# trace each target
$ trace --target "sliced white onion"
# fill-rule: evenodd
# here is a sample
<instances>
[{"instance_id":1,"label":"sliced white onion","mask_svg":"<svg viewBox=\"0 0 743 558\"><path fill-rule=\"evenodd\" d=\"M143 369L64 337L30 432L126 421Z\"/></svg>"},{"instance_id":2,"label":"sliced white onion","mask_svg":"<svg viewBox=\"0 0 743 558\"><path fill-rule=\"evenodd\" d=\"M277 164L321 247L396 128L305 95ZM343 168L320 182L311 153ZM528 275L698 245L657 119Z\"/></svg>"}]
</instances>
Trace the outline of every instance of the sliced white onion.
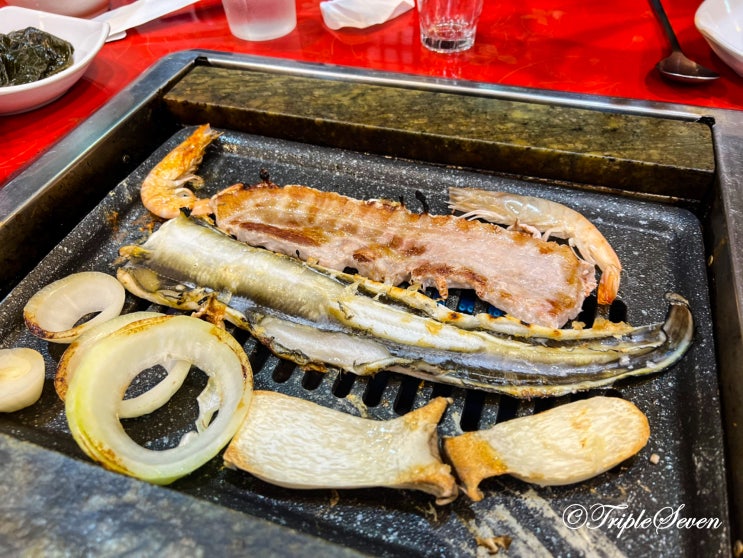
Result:
<instances>
[{"instance_id":1,"label":"sliced white onion","mask_svg":"<svg viewBox=\"0 0 743 558\"><path fill-rule=\"evenodd\" d=\"M115 277L104 273L91 271L73 274L47 285L30 298L24 309L24 318L27 326L34 335L48 341L59 343L70 343L89 327L106 321L120 314L125 300L125 290ZM99 313L91 319L79 325L75 325L82 317L95 312Z\"/></svg>"},{"instance_id":2,"label":"sliced white onion","mask_svg":"<svg viewBox=\"0 0 743 558\"><path fill-rule=\"evenodd\" d=\"M229 442L247 413L252 394L252 373L246 354L234 338L222 329L195 318L184 316L159 316L134 322L94 342L81 356L68 385L65 402L67 419L74 439L89 456L109 469L158 484L167 484L191 472L212 458ZM171 359L188 361L206 373L216 386L215 391L220 396L220 405L215 417L202 432L188 438L188 443L164 450L152 450L142 447L129 437L119 420L117 410L128 386L141 370Z\"/></svg>"},{"instance_id":3,"label":"sliced white onion","mask_svg":"<svg viewBox=\"0 0 743 558\"><path fill-rule=\"evenodd\" d=\"M219 409L221 396L219 392L219 387L211 377L206 386L197 398L199 413L199 417L196 422L196 429L198 433L203 432L208 426L214 415Z\"/></svg>"},{"instance_id":4,"label":"sliced white onion","mask_svg":"<svg viewBox=\"0 0 743 558\"><path fill-rule=\"evenodd\" d=\"M81 335L66 349L59 361L55 378L55 388L60 398L65 401L68 385L81 357L90 346L94 345L96 341L133 322L163 315L159 313L142 311L121 315L90 328ZM135 397L122 400L119 405L119 418L135 418L152 412L163 406L178 390L185 380L190 369L190 362L169 359L158 363L166 369L167 375L157 384L145 392Z\"/></svg>"},{"instance_id":5,"label":"sliced white onion","mask_svg":"<svg viewBox=\"0 0 743 558\"><path fill-rule=\"evenodd\" d=\"M43 357L39 352L29 348L0 349L0 412L13 412L34 404L41 397L45 376L45 365Z\"/></svg>"},{"instance_id":6,"label":"sliced white onion","mask_svg":"<svg viewBox=\"0 0 743 558\"><path fill-rule=\"evenodd\" d=\"M157 362L165 368L167 375L158 383L140 395L120 401L119 418L136 418L150 413L158 409L171 399L183 384L191 368L191 363L184 360L171 360L164 362Z\"/></svg>"},{"instance_id":7,"label":"sliced white onion","mask_svg":"<svg viewBox=\"0 0 743 558\"><path fill-rule=\"evenodd\" d=\"M55 377L55 389L59 397L64 401L66 397L67 387L76 368L81 355L98 340L121 328L133 322L162 315L156 312L134 312L121 315L91 327L70 344L59 360Z\"/></svg>"}]
</instances>

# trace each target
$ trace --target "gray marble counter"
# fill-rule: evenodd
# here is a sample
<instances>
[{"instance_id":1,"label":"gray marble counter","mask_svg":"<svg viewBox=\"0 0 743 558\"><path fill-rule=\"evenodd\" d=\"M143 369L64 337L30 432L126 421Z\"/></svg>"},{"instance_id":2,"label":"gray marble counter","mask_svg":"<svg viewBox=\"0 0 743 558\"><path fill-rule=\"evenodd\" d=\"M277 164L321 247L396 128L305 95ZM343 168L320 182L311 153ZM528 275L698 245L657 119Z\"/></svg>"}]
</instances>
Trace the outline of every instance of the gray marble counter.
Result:
<instances>
[{"instance_id":1,"label":"gray marble counter","mask_svg":"<svg viewBox=\"0 0 743 558\"><path fill-rule=\"evenodd\" d=\"M0 435L0 461L3 465L0 480L0 556L90 556L103 557L136 556L140 557L163 556L195 557L294 556L353 557L362 554L304 534L164 488L105 471L101 467L76 460L5 435Z\"/></svg>"}]
</instances>

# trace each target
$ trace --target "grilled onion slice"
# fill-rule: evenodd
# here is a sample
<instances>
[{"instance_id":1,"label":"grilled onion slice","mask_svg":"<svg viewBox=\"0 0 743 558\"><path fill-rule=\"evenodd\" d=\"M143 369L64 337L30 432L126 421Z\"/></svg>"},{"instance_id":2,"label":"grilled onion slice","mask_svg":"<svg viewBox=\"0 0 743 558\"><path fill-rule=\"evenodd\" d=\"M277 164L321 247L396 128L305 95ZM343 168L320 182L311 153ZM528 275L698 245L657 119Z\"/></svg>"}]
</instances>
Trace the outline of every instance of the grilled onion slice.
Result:
<instances>
[{"instance_id":1,"label":"grilled onion slice","mask_svg":"<svg viewBox=\"0 0 743 558\"><path fill-rule=\"evenodd\" d=\"M252 373L248 359L239 343L227 332L211 324L186 316L158 316L131 323L97 340L84 351L76 365L67 388L65 403L67 419L74 439L90 457L108 469L158 484L167 484L191 472L212 458L229 442L245 416L252 394ZM145 449L130 438L119 421L118 408L127 388L138 373L158 363L173 359L189 361L210 377L207 386L211 399L216 394L219 398L218 412L206 427L186 435L179 446L163 450ZM214 405L200 405L201 413L215 413Z\"/></svg>"},{"instance_id":2,"label":"grilled onion slice","mask_svg":"<svg viewBox=\"0 0 743 558\"><path fill-rule=\"evenodd\" d=\"M0 412L13 412L34 404L41 397L45 376L45 366L43 357L39 352L29 348L0 349Z\"/></svg>"},{"instance_id":3,"label":"grilled onion slice","mask_svg":"<svg viewBox=\"0 0 743 558\"><path fill-rule=\"evenodd\" d=\"M101 272L90 271L73 274L47 285L30 298L24 309L24 320L31 333L47 341L59 343L70 343L89 327L106 321L120 314L125 300L125 290L115 277ZM76 325L84 316L98 312L95 316L86 322Z\"/></svg>"},{"instance_id":4,"label":"grilled onion slice","mask_svg":"<svg viewBox=\"0 0 743 558\"><path fill-rule=\"evenodd\" d=\"M478 487L481 480L496 475L509 474L527 482L544 486L576 483L593 477L606 471L639 452L646 445L649 435L649 425L646 417L635 405L620 398L599 396L563 405L535 415L517 418L496 425L490 429L470 432L444 440L444 449L465 486L466 492L476 502L484 496Z\"/></svg>"},{"instance_id":5,"label":"grilled onion slice","mask_svg":"<svg viewBox=\"0 0 743 558\"><path fill-rule=\"evenodd\" d=\"M437 425L448 404L446 398L436 398L427 405L398 418L387 421L365 419L330 409L314 403L274 392L256 391L246 419L224 454L226 465L247 471L266 482L286 487L299 489L385 487L417 489L435 495L439 504L448 503L457 496L457 488L450 467L441 461L438 451Z\"/></svg>"},{"instance_id":6,"label":"grilled onion slice","mask_svg":"<svg viewBox=\"0 0 743 558\"><path fill-rule=\"evenodd\" d=\"M65 400L68 385L81 357L89 346L94 345L96 341L133 322L144 319L164 315L159 313L142 311L121 315L88 329L81 335L65 350L58 364L54 382L55 389L60 399ZM159 363L167 370L167 376L150 389L132 398L124 399L120 402L119 413L119 418L134 418L150 413L164 405L176 393L183 383L190 369L190 363L186 361L172 360L168 360Z\"/></svg>"}]
</instances>

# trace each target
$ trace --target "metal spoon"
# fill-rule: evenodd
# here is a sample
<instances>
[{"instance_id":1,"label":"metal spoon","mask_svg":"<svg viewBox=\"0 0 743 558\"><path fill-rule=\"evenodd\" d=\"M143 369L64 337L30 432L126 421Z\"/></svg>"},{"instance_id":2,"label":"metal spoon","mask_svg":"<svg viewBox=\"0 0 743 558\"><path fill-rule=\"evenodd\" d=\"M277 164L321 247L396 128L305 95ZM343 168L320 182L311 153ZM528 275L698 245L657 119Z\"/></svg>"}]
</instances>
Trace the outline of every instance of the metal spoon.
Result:
<instances>
[{"instance_id":1,"label":"metal spoon","mask_svg":"<svg viewBox=\"0 0 743 558\"><path fill-rule=\"evenodd\" d=\"M672 48L672 53L666 58L658 62L656 66L661 75L671 80L691 84L711 81L720 78L719 74L714 71L704 67L686 57L683 53L677 38L663 7L660 0L650 0L650 3L656 15L660 21L669 40Z\"/></svg>"}]
</instances>

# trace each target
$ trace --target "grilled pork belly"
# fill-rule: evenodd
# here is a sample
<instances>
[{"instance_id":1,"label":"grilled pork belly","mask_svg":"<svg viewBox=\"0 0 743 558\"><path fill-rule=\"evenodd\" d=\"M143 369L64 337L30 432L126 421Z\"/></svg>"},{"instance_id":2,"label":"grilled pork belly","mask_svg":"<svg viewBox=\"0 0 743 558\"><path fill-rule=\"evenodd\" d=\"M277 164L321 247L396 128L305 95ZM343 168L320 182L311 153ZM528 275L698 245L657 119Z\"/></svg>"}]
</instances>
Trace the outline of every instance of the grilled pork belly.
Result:
<instances>
[{"instance_id":1,"label":"grilled pork belly","mask_svg":"<svg viewBox=\"0 0 743 558\"><path fill-rule=\"evenodd\" d=\"M415 214L399 203L382 200L362 201L338 194L295 185L280 187L267 182L251 187L235 186L218 193L211 201L218 227L246 243L318 263L333 269L353 268L371 279L395 285L405 282L435 287L444 299L450 288L474 289L477 296L524 322L558 328L577 316L585 298L596 286L594 266L577 258L568 246L543 241L521 232L509 231L492 224L467 220L451 215Z\"/></svg>"}]
</instances>

